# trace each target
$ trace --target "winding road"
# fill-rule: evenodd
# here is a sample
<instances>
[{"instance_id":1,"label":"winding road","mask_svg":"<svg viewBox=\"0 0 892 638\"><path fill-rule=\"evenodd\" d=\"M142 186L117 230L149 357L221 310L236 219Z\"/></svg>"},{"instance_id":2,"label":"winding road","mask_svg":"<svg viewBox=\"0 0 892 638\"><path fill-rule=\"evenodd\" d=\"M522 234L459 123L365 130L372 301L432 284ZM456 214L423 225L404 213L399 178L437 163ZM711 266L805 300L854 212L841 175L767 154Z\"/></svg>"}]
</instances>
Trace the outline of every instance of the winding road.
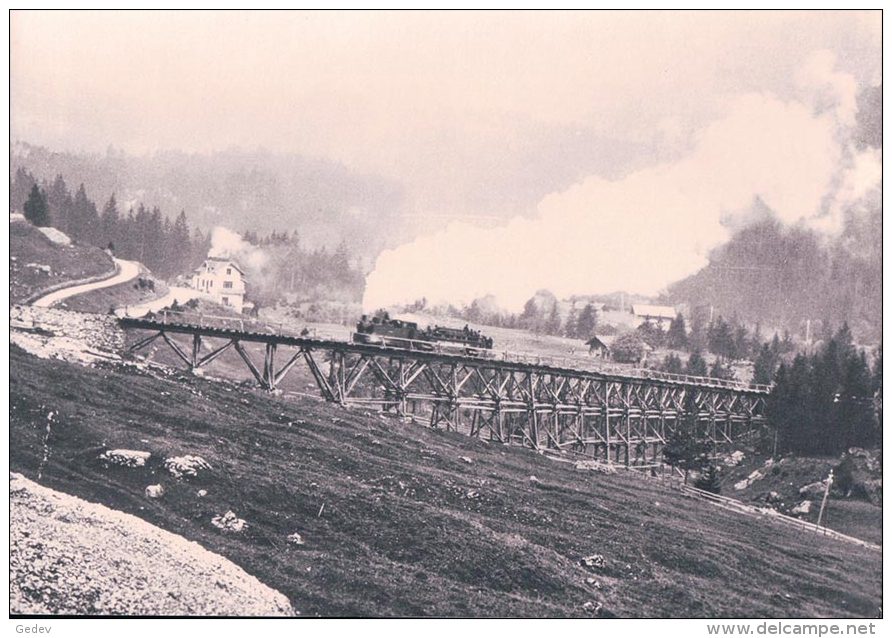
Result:
<instances>
[{"instance_id":1,"label":"winding road","mask_svg":"<svg viewBox=\"0 0 892 638\"><path fill-rule=\"evenodd\" d=\"M109 287L124 283L136 278L140 271L140 264L134 261L130 261L114 258L116 266L116 274L108 278L93 282L75 285L52 292L37 299L31 305L38 307L49 307L65 299L81 294L95 290Z\"/></svg>"}]
</instances>

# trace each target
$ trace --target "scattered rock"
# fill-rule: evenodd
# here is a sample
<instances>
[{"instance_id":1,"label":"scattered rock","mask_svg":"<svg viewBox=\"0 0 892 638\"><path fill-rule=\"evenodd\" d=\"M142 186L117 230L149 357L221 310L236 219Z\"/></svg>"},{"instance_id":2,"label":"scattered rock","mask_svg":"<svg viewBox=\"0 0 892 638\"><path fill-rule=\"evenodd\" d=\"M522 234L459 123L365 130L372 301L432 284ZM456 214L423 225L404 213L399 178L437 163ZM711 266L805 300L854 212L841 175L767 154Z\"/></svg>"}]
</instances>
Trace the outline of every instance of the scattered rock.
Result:
<instances>
[{"instance_id":1,"label":"scattered rock","mask_svg":"<svg viewBox=\"0 0 892 638\"><path fill-rule=\"evenodd\" d=\"M577 462L575 466L577 470L590 470L605 474L612 474L616 472L615 467L611 464L602 462L595 460L583 460Z\"/></svg>"},{"instance_id":2,"label":"scattered rock","mask_svg":"<svg viewBox=\"0 0 892 638\"><path fill-rule=\"evenodd\" d=\"M460 459L462 461L468 464L472 464L473 462L469 457L465 456L461 456Z\"/></svg>"},{"instance_id":3,"label":"scattered rock","mask_svg":"<svg viewBox=\"0 0 892 638\"><path fill-rule=\"evenodd\" d=\"M797 515L804 515L809 513L811 509L812 505L812 501L808 500L803 500L800 504L793 508L792 507L791 513Z\"/></svg>"},{"instance_id":4,"label":"scattered rock","mask_svg":"<svg viewBox=\"0 0 892 638\"><path fill-rule=\"evenodd\" d=\"M536 475L530 475L529 479L530 483L537 484L541 484L541 482Z\"/></svg>"},{"instance_id":5,"label":"scattered rock","mask_svg":"<svg viewBox=\"0 0 892 638\"><path fill-rule=\"evenodd\" d=\"M208 492L204 489L200 489L199 491L198 489L197 496L200 497L204 497L206 496Z\"/></svg>"},{"instance_id":6,"label":"scattered rock","mask_svg":"<svg viewBox=\"0 0 892 638\"><path fill-rule=\"evenodd\" d=\"M191 477L197 477L200 472L212 469L209 463L199 456L188 455L177 457L172 457L165 460L164 465L170 474L176 478Z\"/></svg>"},{"instance_id":7,"label":"scattered rock","mask_svg":"<svg viewBox=\"0 0 892 638\"><path fill-rule=\"evenodd\" d=\"M164 493L164 487L160 484L156 484L154 485L150 485L145 488L145 497L150 498L156 499L162 497Z\"/></svg>"},{"instance_id":8,"label":"scattered rock","mask_svg":"<svg viewBox=\"0 0 892 638\"><path fill-rule=\"evenodd\" d=\"M109 450L101 454L99 458L108 465L114 465L124 467L141 467L145 466L146 462L152 454L148 452L123 449Z\"/></svg>"},{"instance_id":9,"label":"scattered rock","mask_svg":"<svg viewBox=\"0 0 892 638\"><path fill-rule=\"evenodd\" d=\"M474 490L470 490L466 493L465 497L470 500L472 500L476 499L480 497L480 493L478 491Z\"/></svg>"},{"instance_id":10,"label":"scattered rock","mask_svg":"<svg viewBox=\"0 0 892 638\"><path fill-rule=\"evenodd\" d=\"M213 525L226 532L241 533L247 526L246 521L237 517L235 513L229 510L222 516L215 516L211 521Z\"/></svg>"},{"instance_id":11,"label":"scattered rock","mask_svg":"<svg viewBox=\"0 0 892 638\"><path fill-rule=\"evenodd\" d=\"M601 585L599 581L596 579L592 577L588 577L585 581L587 585L599 590L601 589Z\"/></svg>"},{"instance_id":12,"label":"scattered rock","mask_svg":"<svg viewBox=\"0 0 892 638\"><path fill-rule=\"evenodd\" d=\"M758 470L754 470L747 478L740 481L734 484L734 488L739 491L745 489L754 483L754 482L764 478L764 474Z\"/></svg>"},{"instance_id":13,"label":"scattered rock","mask_svg":"<svg viewBox=\"0 0 892 638\"><path fill-rule=\"evenodd\" d=\"M823 495L826 488L826 481L818 481L804 486L799 489L799 494L802 496L810 496L814 497Z\"/></svg>"},{"instance_id":14,"label":"scattered rock","mask_svg":"<svg viewBox=\"0 0 892 638\"><path fill-rule=\"evenodd\" d=\"M767 503L780 503L782 499L781 495L775 491L771 491L766 495L765 499Z\"/></svg>"},{"instance_id":15,"label":"scattered rock","mask_svg":"<svg viewBox=\"0 0 892 638\"><path fill-rule=\"evenodd\" d=\"M304 545L305 543L304 539L299 533L295 532L295 533L290 534L287 538L288 543L295 545Z\"/></svg>"},{"instance_id":16,"label":"scattered rock","mask_svg":"<svg viewBox=\"0 0 892 638\"><path fill-rule=\"evenodd\" d=\"M738 465L742 462L745 457L744 453L738 450L733 452L727 457L725 461L725 465L729 467L733 467Z\"/></svg>"},{"instance_id":17,"label":"scattered rock","mask_svg":"<svg viewBox=\"0 0 892 638\"><path fill-rule=\"evenodd\" d=\"M604 556L600 554L595 554L581 558L579 564L590 569L603 569L606 565L606 560Z\"/></svg>"},{"instance_id":18,"label":"scattered rock","mask_svg":"<svg viewBox=\"0 0 892 638\"><path fill-rule=\"evenodd\" d=\"M591 601L587 601L582 606L585 611L593 615L599 615L603 608L603 604L599 602Z\"/></svg>"}]
</instances>

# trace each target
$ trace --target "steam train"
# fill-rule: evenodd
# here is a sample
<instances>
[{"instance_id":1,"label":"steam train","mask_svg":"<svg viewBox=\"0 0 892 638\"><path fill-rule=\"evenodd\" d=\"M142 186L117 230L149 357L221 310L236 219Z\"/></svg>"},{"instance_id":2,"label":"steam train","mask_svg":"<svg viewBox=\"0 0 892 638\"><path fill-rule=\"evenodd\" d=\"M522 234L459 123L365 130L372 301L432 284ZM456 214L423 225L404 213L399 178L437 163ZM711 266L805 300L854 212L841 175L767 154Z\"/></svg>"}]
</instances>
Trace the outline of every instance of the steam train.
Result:
<instances>
[{"instance_id":1,"label":"steam train","mask_svg":"<svg viewBox=\"0 0 892 638\"><path fill-rule=\"evenodd\" d=\"M476 356L487 356L493 345L493 339L467 327L457 329L438 326L429 326L422 329L414 322L391 319L386 311L378 311L370 319L366 314L361 317L352 336L353 343L369 344L423 351L438 351Z\"/></svg>"}]
</instances>

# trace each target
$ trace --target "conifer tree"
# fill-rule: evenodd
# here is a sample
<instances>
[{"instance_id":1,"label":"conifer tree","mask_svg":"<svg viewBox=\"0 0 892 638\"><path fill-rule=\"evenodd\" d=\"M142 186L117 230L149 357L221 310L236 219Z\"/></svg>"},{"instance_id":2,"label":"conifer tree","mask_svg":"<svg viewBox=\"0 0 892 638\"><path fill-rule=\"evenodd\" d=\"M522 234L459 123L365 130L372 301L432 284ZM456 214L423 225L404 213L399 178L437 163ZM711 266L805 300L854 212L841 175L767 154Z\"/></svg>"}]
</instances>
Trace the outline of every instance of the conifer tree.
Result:
<instances>
[{"instance_id":1,"label":"conifer tree","mask_svg":"<svg viewBox=\"0 0 892 638\"><path fill-rule=\"evenodd\" d=\"M47 198L36 183L32 187L27 200L24 204L24 215L26 219L36 226L43 227L50 225L50 219L46 199Z\"/></svg>"}]
</instances>

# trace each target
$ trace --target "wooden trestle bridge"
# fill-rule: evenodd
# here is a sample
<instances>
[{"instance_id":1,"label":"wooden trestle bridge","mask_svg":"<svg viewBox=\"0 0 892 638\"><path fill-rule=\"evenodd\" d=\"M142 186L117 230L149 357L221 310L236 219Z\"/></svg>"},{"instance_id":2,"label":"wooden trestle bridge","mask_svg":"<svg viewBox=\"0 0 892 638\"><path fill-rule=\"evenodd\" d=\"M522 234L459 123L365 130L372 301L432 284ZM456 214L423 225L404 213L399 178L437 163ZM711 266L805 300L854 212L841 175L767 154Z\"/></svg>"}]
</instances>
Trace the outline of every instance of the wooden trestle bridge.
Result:
<instances>
[{"instance_id":1,"label":"wooden trestle bridge","mask_svg":"<svg viewBox=\"0 0 892 638\"><path fill-rule=\"evenodd\" d=\"M161 338L190 370L202 368L233 348L261 387L274 392L291 369L301 361L307 366L325 400L347 406L361 406L496 442L546 449L572 450L593 457L634 466L659 462L662 446L678 427L692 427L697 437L712 443L715 449L724 448L755 433L765 425L765 402L769 388L644 370L620 374L585 369L566 363L488 353L488 357L364 344L252 329L169 320L121 318L121 327L138 335L128 350L134 353ZM263 347L264 362L255 362L245 344Z\"/></svg>"}]
</instances>

